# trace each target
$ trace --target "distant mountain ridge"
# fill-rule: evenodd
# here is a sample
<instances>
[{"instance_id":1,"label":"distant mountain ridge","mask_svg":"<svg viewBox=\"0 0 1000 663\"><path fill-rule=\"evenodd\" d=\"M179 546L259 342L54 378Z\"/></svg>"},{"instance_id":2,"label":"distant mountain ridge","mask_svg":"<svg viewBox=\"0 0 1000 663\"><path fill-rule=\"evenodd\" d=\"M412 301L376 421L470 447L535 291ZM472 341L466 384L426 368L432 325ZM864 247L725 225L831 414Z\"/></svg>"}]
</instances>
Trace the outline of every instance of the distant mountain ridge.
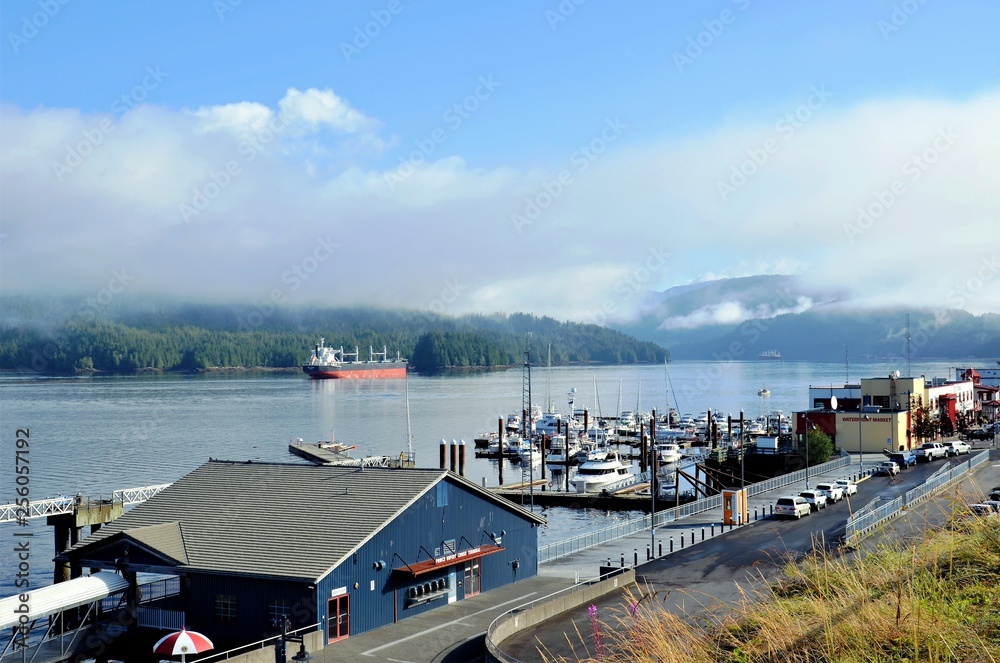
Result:
<instances>
[{"instance_id":1,"label":"distant mountain ridge","mask_svg":"<svg viewBox=\"0 0 1000 663\"><path fill-rule=\"evenodd\" d=\"M1000 314L973 315L962 310L903 309L869 309L852 305L848 293L841 290L807 288L794 276L773 275L726 279L682 286L646 296L647 305L636 320L613 325L618 330L641 339L653 341L669 349L673 359L755 359L761 351L776 349L788 360L840 361L846 352L853 357L882 358L907 356L906 315L910 315L909 356L947 359L1000 358Z\"/></svg>"}]
</instances>

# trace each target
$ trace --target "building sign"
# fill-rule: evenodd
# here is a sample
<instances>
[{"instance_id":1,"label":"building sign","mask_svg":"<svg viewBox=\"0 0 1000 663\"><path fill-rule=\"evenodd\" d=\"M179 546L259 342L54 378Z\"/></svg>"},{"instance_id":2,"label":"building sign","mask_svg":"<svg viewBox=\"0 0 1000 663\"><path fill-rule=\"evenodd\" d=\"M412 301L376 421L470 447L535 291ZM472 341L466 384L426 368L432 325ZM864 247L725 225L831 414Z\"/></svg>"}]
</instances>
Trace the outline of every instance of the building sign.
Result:
<instances>
[{"instance_id":1,"label":"building sign","mask_svg":"<svg viewBox=\"0 0 1000 663\"><path fill-rule=\"evenodd\" d=\"M481 548L479 547L474 548L440 557L434 559L435 564L449 563L467 556L477 554L481 552Z\"/></svg>"}]
</instances>

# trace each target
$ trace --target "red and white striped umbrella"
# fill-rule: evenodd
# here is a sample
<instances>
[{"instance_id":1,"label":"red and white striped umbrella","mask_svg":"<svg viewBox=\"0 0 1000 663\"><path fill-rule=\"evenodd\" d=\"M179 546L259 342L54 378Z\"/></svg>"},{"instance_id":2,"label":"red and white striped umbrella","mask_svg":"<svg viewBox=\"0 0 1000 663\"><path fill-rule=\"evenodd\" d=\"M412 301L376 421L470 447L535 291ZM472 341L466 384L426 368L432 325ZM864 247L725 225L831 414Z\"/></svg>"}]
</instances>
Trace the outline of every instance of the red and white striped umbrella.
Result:
<instances>
[{"instance_id":1,"label":"red and white striped umbrella","mask_svg":"<svg viewBox=\"0 0 1000 663\"><path fill-rule=\"evenodd\" d=\"M154 646L153 651L158 654L173 655L181 655L181 661L184 662L186 654L191 654L204 652L214 648L213 642L200 633L183 629L181 631L172 633L160 639Z\"/></svg>"}]
</instances>

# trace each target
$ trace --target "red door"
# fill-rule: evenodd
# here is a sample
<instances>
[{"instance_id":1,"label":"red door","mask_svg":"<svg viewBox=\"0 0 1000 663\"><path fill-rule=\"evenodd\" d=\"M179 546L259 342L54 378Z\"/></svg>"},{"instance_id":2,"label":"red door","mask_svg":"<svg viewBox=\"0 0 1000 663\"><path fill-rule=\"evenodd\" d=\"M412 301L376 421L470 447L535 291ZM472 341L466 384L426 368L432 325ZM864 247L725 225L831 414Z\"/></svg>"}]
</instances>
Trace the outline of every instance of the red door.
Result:
<instances>
[{"instance_id":1,"label":"red door","mask_svg":"<svg viewBox=\"0 0 1000 663\"><path fill-rule=\"evenodd\" d=\"M465 563L464 570L464 597L471 597L481 592L481 571L479 559L475 559Z\"/></svg>"},{"instance_id":2,"label":"red door","mask_svg":"<svg viewBox=\"0 0 1000 663\"><path fill-rule=\"evenodd\" d=\"M344 638L348 637L350 633L349 626L350 622L349 613L349 596L345 594L337 597L333 598L328 601L328 643Z\"/></svg>"}]
</instances>

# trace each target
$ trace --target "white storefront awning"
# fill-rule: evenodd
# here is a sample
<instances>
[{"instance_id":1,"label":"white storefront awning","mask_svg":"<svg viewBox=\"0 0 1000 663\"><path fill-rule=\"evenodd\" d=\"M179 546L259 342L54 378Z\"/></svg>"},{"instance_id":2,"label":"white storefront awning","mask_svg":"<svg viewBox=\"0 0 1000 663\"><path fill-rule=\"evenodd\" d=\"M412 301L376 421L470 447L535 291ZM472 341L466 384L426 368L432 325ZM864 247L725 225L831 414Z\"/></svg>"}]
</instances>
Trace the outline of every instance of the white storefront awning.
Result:
<instances>
[{"instance_id":1,"label":"white storefront awning","mask_svg":"<svg viewBox=\"0 0 1000 663\"><path fill-rule=\"evenodd\" d=\"M17 625L25 614L29 621L99 600L128 588L128 580L114 572L99 572L91 575L77 578L26 592L26 598L20 594L0 599L0 629L7 629Z\"/></svg>"}]
</instances>

